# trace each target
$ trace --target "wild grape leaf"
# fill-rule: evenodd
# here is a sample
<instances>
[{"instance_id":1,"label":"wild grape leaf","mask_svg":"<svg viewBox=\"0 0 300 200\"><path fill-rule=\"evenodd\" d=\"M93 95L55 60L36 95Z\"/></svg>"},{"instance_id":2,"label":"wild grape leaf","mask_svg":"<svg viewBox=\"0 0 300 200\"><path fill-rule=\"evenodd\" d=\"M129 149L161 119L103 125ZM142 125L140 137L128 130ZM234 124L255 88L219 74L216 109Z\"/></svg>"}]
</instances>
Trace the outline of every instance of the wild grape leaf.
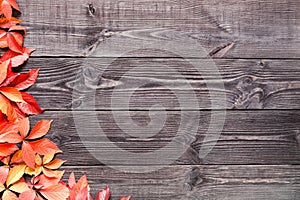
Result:
<instances>
[{"instance_id":1,"label":"wild grape leaf","mask_svg":"<svg viewBox=\"0 0 300 200\"><path fill-rule=\"evenodd\" d=\"M17 67L21 65L26 61L27 61L30 55L34 50L35 49L29 49L23 46L22 53L18 53L11 50L9 50L3 54L2 58L1 56L1 61L3 62L7 60L10 60L12 65L12 67Z\"/></svg>"},{"instance_id":2,"label":"wild grape leaf","mask_svg":"<svg viewBox=\"0 0 300 200\"><path fill-rule=\"evenodd\" d=\"M15 0L2 0L1 3L1 13L3 13L4 14L6 18L11 19L12 15L12 8L13 8L19 11L20 13L20 10Z\"/></svg>"},{"instance_id":3,"label":"wild grape leaf","mask_svg":"<svg viewBox=\"0 0 300 200\"><path fill-rule=\"evenodd\" d=\"M110 190L108 184L104 190L101 190L97 193L96 198L95 200L108 200L110 197Z\"/></svg>"}]
</instances>

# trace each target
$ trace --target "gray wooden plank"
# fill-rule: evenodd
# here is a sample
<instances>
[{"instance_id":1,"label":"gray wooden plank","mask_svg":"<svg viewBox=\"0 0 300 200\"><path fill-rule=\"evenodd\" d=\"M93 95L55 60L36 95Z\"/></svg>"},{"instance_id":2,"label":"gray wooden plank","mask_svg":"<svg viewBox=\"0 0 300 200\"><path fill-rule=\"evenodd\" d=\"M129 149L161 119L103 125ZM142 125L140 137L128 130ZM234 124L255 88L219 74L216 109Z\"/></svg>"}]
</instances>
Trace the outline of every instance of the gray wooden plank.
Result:
<instances>
[{"instance_id":1,"label":"gray wooden plank","mask_svg":"<svg viewBox=\"0 0 300 200\"><path fill-rule=\"evenodd\" d=\"M223 166L217 165L213 166L209 165L199 165L197 166L167 166L158 171L140 174L136 173L127 173L123 171L118 171L111 168L98 166L94 167L64 167L68 172L63 180L66 180L70 171L74 171L78 178L86 172L91 188L91 193L95 195L98 189L104 188L107 183L111 186L112 200L116 199L123 195L132 195L134 200L139 199L178 199L183 200L187 199L196 200L200 199L233 200L247 199L248 200L263 200L267 199L286 200L295 200L300 198L300 167L296 165L292 166L284 165L271 165L267 166L263 165L229 165Z\"/></svg>"},{"instance_id":2,"label":"gray wooden plank","mask_svg":"<svg viewBox=\"0 0 300 200\"><path fill-rule=\"evenodd\" d=\"M65 153L59 156L67 160L69 165L94 165L103 163L111 165L119 164L126 165L136 165L151 164L153 159L158 166L162 163L173 164L300 164L300 141L299 130L300 111L286 110L258 110L256 111L227 111L225 123L221 134L218 138L217 132L208 132L209 128L220 124L219 115L224 115L223 111L201 111L197 119L190 115L190 112L168 111L165 121L161 120L162 112L158 112L156 116L152 116L153 124L157 129L146 126L150 122L149 113L144 111L119 112L101 111L89 112L79 111L75 113L62 111L46 112L41 115L32 117L32 123L40 119L55 119L49 136ZM193 128L184 129L183 138L179 137L181 132L179 128L200 119L199 124L194 125L197 132L193 133ZM199 151L204 148L212 150L203 159L199 155ZM152 153L160 152L161 154L154 158ZM145 135L149 129L154 136ZM177 142L175 146L168 145L174 143L174 137Z\"/></svg>"},{"instance_id":3,"label":"gray wooden plank","mask_svg":"<svg viewBox=\"0 0 300 200\"><path fill-rule=\"evenodd\" d=\"M204 65L209 60L203 59L191 59L198 62L204 66L200 71L198 66L194 66L185 59L126 58L120 58L113 61L103 58L83 59L51 58L53 59L32 58L22 70L24 71L41 66L40 75L37 82L29 91L37 100L43 108L48 109L70 110L72 107L78 110L103 110L134 109L147 110L151 107L158 108L157 103L168 109L173 110L184 109L214 109L218 108L225 109L300 109L300 69L298 60L290 60L222 59L213 60L218 72L211 65ZM192 99L196 101L189 104Z\"/></svg>"},{"instance_id":4,"label":"gray wooden plank","mask_svg":"<svg viewBox=\"0 0 300 200\"><path fill-rule=\"evenodd\" d=\"M299 58L300 50L299 30L300 26L299 1L293 0L275 1L271 0L261 1L247 0L243 1L233 0L229 1L223 0L205 0L201 1L191 0L138 0L134 1L128 0L99 0L92 3L95 12L90 12L88 6L91 2L83 0L68 0L64 1L56 0L19 0L20 6L23 12L22 18L29 30L26 39L26 45L38 49L34 56L83 56L91 54L97 46L105 52L104 56L117 56L112 49L127 51L133 48L140 48L141 43L146 43L150 40L154 41L157 47L156 52L158 56L162 56L161 47L161 41L177 42L179 38L186 37L199 42L207 52L216 57L239 58ZM149 52L138 51L129 56L150 56ZM189 46L186 42L182 42L181 46ZM233 47L229 49L225 48L234 43Z\"/></svg>"}]
</instances>

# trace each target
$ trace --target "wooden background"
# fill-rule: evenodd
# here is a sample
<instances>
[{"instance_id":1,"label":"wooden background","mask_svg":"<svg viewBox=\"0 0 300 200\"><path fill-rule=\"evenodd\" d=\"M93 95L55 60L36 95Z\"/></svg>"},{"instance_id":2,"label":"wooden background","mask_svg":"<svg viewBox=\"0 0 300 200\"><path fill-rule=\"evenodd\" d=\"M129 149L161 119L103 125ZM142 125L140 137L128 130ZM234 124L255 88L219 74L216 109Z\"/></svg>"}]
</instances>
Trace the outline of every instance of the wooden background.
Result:
<instances>
[{"instance_id":1,"label":"wooden background","mask_svg":"<svg viewBox=\"0 0 300 200\"><path fill-rule=\"evenodd\" d=\"M44 114L32 118L34 122L40 119L55 119L50 136L64 152L60 157L68 160L64 168L69 172L73 170L78 177L85 171L91 184L92 194L107 184L111 185L114 199L122 195L133 195L133 200L140 199L278 199L294 200L300 199L300 62L300 0L125 0L19 0L25 27L27 27L26 46L37 49L23 71L41 67L40 77L37 84L28 90L46 110ZM98 80L92 92L82 87L73 92L78 73L88 80L93 80L96 71L105 68L106 59L115 55L108 50L105 57L91 56L95 50L102 48L104 44L126 49L147 39L171 41L182 36L187 37L200 43L214 60L223 79L219 80L211 69L207 69L207 78L224 83L224 89L216 89L219 94L226 95L226 105L215 112L228 109L223 132L213 150L203 159L199 159L198 152L202 145L211 146L211 142L203 143L204 130L200 127L196 139L179 159L169 166L160 166L161 170L143 174L122 172L104 165L90 154L81 141L75 126L72 113L72 107L84 108L81 121L88 122L91 115L96 113L101 124L112 142L127 151L147 152L163 147L177 130L181 112L181 108L172 94L155 84L137 90L131 98L130 113L135 123L146 124L149 120L149 107L156 103L161 103L168 108L169 123L149 142L135 140L124 134L113 119L110 107L111 95L115 85L129 66L152 66L158 74L157 78L159 82L168 84L175 90L187 90L178 84L172 84L178 77L169 73L161 66L168 66L180 69L193 87L200 103L199 107L186 108L201 112L199 127L208 126L211 108L207 89L202 78L189 67L183 58L154 50L134 52L116 60ZM131 82L147 79L145 73L137 73L130 77L125 77L124 85L129 86L121 91L125 96L133 89ZM94 144L94 150L111 153L111 159L114 160L114 149L105 149L99 142ZM114 111L120 116L126 117L126 105ZM82 67L87 61L95 64L86 74ZM92 110L91 95L94 91L96 102ZM128 164L125 157L120 166ZM131 129L134 133L139 134L139 130ZM209 59L205 57L192 59ZM93 143L93 137L88 142Z\"/></svg>"}]
</instances>

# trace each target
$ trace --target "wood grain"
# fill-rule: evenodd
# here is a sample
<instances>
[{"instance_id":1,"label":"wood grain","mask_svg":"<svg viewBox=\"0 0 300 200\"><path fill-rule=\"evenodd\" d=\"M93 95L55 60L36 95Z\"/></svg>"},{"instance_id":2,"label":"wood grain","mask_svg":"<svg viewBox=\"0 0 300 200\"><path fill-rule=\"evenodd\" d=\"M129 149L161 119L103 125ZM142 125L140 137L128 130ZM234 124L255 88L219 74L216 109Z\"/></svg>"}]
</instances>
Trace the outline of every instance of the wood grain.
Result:
<instances>
[{"instance_id":1,"label":"wood grain","mask_svg":"<svg viewBox=\"0 0 300 200\"><path fill-rule=\"evenodd\" d=\"M106 111L91 112L89 111L79 111L75 113L69 112L47 112L41 115L33 117L32 123L40 119L55 119L49 136L65 153L59 156L68 160L68 165L91 165L102 164L92 155L101 155L99 159L104 161L113 165L117 163L124 165L144 164L136 156L146 155L146 157L149 161L153 158L145 153L161 151L160 159L162 163L166 162L176 164L276 164L280 165L285 164L300 164L300 142L299 138L300 128L299 124L300 116L300 111L277 110L277 111L268 110L256 111L227 111L226 115L226 119L223 130L220 136L213 139L207 140L207 136L215 136L216 133L208 134L208 127L219 124L218 117L211 119L212 113L216 116L223 114L223 111L216 111L213 113L209 111L201 111L200 113L198 129L194 138L192 129L187 129L185 136L175 147L169 147L168 145L174 138L178 138L180 132L179 125L183 124L187 124L182 115L186 115L185 118L191 118L190 121L198 121L194 119L188 113L176 111L168 111L166 119L161 128L150 137L144 137L148 129L147 125L150 122L149 113L144 111L135 111L129 112L129 116L124 112L120 111L113 113ZM199 150L203 147L212 148L211 152L202 160L199 156ZM118 154L121 150L128 152L128 156L120 158ZM156 119L160 119L160 115L152 118L159 128L160 126ZM185 147L186 151L181 151L181 147ZM174 151L177 157L173 160ZM117 116L121 121L116 121ZM74 125L74 118L76 122Z\"/></svg>"},{"instance_id":2,"label":"wood grain","mask_svg":"<svg viewBox=\"0 0 300 200\"><path fill-rule=\"evenodd\" d=\"M112 200L118 199L119 196L132 195L134 199L181 199L179 200L188 199L192 200L205 199L215 199L238 200L242 199L257 200L273 199L284 200L294 200L299 199L300 195L299 191L300 185L300 166L278 165L280 166L250 165L246 166L242 165L228 165L224 166L216 165L204 165L190 166L167 166L158 171L144 174L130 173L115 170L108 167L103 167L99 166L93 167L64 167L68 171L74 171L77 177L81 176L85 171L91 184L91 193L96 195L97 189L104 188L106 184L110 184L112 191Z\"/></svg>"},{"instance_id":3,"label":"wood grain","mask_svg":"<svg viewBox=\"0 0 300 200\"><path fill-rule=\"evenodd\" d=\"M37 48L38 51L33 54L37 56L84 56L92 54L97 47L105 52L102 56L117 56L112 49L117 49L123 52L135 48L141 48L140 44L152 40L157 45L156 56L161 56L161 41L177 42L179 38L186 37L198 42L210 54L215 57L240 58L300 58L300 45L299 34L300 26L299 22L300 16L299 12L300 6L297 0L272 1L274 0L259 1L247 0L243 1L235 0L205 0L201 1L193 0L138 0L134 1L128 0L99 0L92 3L95 12L88 10L90 2L85 0L68 0L64 1L56 0L19 0L20 6L23 13L24 26L28 27L28 35L26 39L26 46ZM148 52L139 51L130 56L149 56ZM189 46L184 41L181 46ZM231 49L225 48L234 43ZM169 57L171 55L163 55Z\"/></svg>"},{"instance_id":4,"label":"wood grain","mask_svg":"<svg viewBox=\"0 0 300 200\"><path fill-rule=\"evenodd\" d=\"M39 80L29 91L44 109L69 110L73 107L79 110L120 110L124 109L139 110L147 110L151 107L159 104L169 110L188 109L277 109L300 109L300 70L298 60L291 60L227 59L218 59L214 61L218 71L209 66L201 70L194 66L184 59L126 58L120 58L113 61L109 59L81 59L53 58L49 59L39 58L32 58L24 68L24 71L41 66ZM205 64L207 60L195 60ZM130 95L129 103L124 100ZM194 103L188 104L191 99L195 99ZM112 104L112 99L119 102ZM209 89L207 83L211 83Z\"/></svg>"}]
</instances>

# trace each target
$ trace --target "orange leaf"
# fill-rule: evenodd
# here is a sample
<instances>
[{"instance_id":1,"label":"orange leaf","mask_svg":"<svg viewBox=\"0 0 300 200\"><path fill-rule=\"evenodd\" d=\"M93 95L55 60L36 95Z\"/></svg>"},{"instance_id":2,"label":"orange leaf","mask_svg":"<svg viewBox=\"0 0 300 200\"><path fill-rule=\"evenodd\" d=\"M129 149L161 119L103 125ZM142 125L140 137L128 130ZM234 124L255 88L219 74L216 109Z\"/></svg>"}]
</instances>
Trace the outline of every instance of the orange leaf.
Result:
<instances>
[{"instance_id":1,"label":"orange leaf","mask_svg":"<svg viewBox=\"0 0 300 200\"><path fill-rule=\"evenodd\" d=\"M53 142L46 138L44 138L42 139L37 141L29 142L29 143L34 151L41 155L52 154L60 153L61 151Z\"/></svg>"},{"instance_id":2,"label":"orange leaf","mask_svg":"<svg viewBox=\"0 0 300 200\"><path fill-rule=\"evenodd\" d=\"M22 145L22 158L26 164L28 166L33 169L35 169L35 155L36 153L31 146L31 145L24 141Z\"/></svg>"},{"instance_id":3,"label":"orange leaf","mask_svg":"<svg viewBox=\"0 0 300 200\"><path fill-rule=\"evenodd\" d=\"M66 200L69 196L69 189L65 186L61 184L56 184L58 185L53 185L49 187L41 189L39 192L47 199L50 200Z\"/></svg>"},{"instance_id":4,"label":"orange leaf","mask_svg":"<svg viewBox=\"0 0 300 200\"><path fill-rule=\"evenodd\" d=\"M0 109L4 115L5 114L7 116L8 120L13 122L17 120L17 114L10 101L5 97L1 94L0 95Z\"/></svg>"},{"instance_id":5,"label":"orange leaf","mask_svg":"<svg viewBox=\"0 0 300 200\"><path fill-rule=\"evenodd\" d=\"M10 131L6 133L0 135L0 143L11 143L15 144L20 143L23 139L16 131L12 130L13 131Z\"/></svg>"},{"instance_id":6,"label":"orange leaf","mask_svg":"<svg viewBox=\"0 0 300 200\"><path fill-rule=\"evenodd\" d=\"M18 165L16 166L11 169L10 170L6 181L6 185L9 186L14 183L20 180L23 176L25 171L26 165Z\"/></svg>"},{"instance_id":7,"label":"orange leaf","mask_svg":"<svg viewBox=\"0 0 300 200\"><path fill-rule=\"evenodd\" d=\"M49 169L43 168L43 174L48 177L51 178L55 178L62 177L65 172L66 171L54 171Z\"/></svg>"},{"instance_id":8,"label":"orange leaf","mask_svg":"<svg viewBox=\"0 0 300 200\"><path fill-rule=\"evenodd\" d=\"M14 102L24 102L24 100L22 98L22 94L19 92L20 91L12 87L1 87L0 90L0 92L10 100Z\"/></svg>"},{"instance_id":9,"label":"orange leaf","mask_svg":"<svg viewBox=\"0 0 300 200\"><path fill-rule=\"evenodd\" d=\"M29 118L27 117L23 119L18 122L18 129L22 137L24 138L26 137L28 133L30 128L30 125Z\"/></svg>"},{"instance_id":10,"label":"orange leaf","mask_svg":"<svg viewBox=\"0 0 300 200\"><path fill-rule=\"evenodd\" d=\"M6 61L0 64L0 84L3 83L3 82L6 78L7 77L7 73L9 62L10 61Z\"/></svg>"},{"instance_id":11,"label":"orange leaf","mask_svg":"<svg viewBox=\"0 0 300 200\"><path fill-rule=\"evenodd\" d=\"M4 14L7 19L10 19L12 15L12 9L10 3L5 0L2 1L1 10L3 14Z\"/></svg>"},{"instance_id":12,"label":"orange leaf","mask_svg":"<svg viewBox=\"0 0 300 200\"><path fill-rule=\"evenodd\" d=\"M36 139L44 136L45 135L46 135L50 128L51 124L53 120L42 120L38 122L34 127L26 139Z\"/></svg>"},{"instance_id":13,"label":"orange leaf","mask_svg":"<svg viewBox=\"0 0 300 200\"><path fill-rule=\"evenodd\" d=\"M120 200L130 200L131 196L127 196L129 197L121 197Z\"/></svg>"}]
</instances>

